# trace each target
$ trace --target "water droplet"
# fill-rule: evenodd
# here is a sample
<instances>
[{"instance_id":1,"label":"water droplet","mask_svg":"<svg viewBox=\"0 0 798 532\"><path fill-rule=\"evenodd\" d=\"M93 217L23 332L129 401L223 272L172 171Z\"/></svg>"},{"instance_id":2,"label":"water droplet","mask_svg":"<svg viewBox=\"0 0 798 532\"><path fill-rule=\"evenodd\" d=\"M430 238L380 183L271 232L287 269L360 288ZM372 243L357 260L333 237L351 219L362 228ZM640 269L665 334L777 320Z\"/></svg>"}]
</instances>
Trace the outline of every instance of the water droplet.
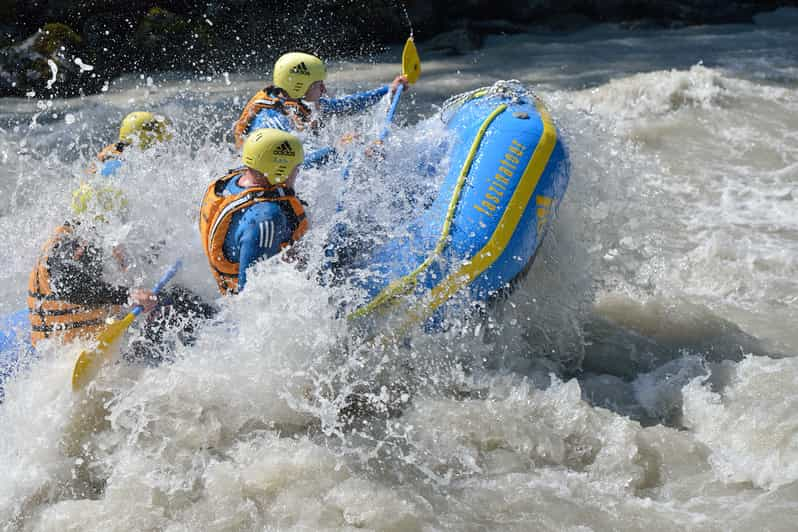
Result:
<instances>
[{"instance_id":1,"label":"water droplet","mask_svg":"<svg viewBox=\"0 0 798 532\"><path fill-rule=\"evenodd\" d=\"M52 59L47 59L47 63L50 68L52 77L47 82L47 89L49 90L55 82L57 78L58 68L56 64Z\"/></svg>"},{"instance_id":2,"label":"water droplet","mask_svg":"<svg viewBox=\"0 0 798 532\"><path fill-rule=\"evenodd\" d=\"M81 58L77 57L74 58L74 63L79 67L81 72L93 71L94 67L95 66L84 63Z\"/></svg>"}]
</instances>

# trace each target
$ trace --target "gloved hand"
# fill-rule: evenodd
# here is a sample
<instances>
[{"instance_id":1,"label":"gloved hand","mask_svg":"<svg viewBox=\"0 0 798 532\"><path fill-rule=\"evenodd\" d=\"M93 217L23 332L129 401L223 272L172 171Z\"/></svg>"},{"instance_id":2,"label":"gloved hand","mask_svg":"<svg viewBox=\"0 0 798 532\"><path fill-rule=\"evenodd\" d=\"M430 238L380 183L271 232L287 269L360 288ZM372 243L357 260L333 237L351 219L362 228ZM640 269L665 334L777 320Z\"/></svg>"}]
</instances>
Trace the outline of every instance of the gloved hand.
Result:
<instances>
[{"instance_id":1,"label":"gloved hand","mask_svg":"<svg viewBox=\"0 0 798 532\"><path fill-rule=\"evenodd\" d=\"M392 98L400 84L403 86L403 91L406 91L408 89L409 85L407 77L404 75L398 75L392 82L390 86L390 94Z\"/></svg>"},{"instance_id":2,"label":"gloved hand","mask_svg":"<svg viewBox=\"0 0 798 532\"><path fill-rule=\"evenodd\" d=\"M136 288L131 290L130 289L129 298L135 305L139 305L143 307L144 312L150 312L158 303L157 297L151 290Z\"/></svg>"}]
</instances>

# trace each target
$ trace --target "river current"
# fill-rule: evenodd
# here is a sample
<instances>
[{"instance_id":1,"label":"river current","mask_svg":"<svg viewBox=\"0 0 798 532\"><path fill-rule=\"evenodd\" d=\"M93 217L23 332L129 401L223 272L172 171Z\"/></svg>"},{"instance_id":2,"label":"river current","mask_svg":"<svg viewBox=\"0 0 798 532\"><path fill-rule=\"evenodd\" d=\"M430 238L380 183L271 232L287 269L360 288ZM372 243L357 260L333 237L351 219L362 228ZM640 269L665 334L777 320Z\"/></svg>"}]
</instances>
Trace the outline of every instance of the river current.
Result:
<instances>
[{"instance_id":1,"label":"river current","mask_svg":"<svg viewBox=\"0 0 798 532\"><path fill-rule=\"evenodd\" d=\"M0 100L0 250L0 314L24 308L28 274L43 241L68 216L70 196L94 154L113 139L121 117L133 109L154 109L172 119L176 138L145 153L131 153L118 181L130 198L131 218L107 230L105 245L124 242L134 262L128 272L107 272L121 283L149 286L179 256L186 265L175 281L220 304L220 316L202 328L194 345L177 347L173 362L153 369L117 364L106 370L86 395L73 395L68 385L75 350L50 345L8 384L0 411L0 530L400 530L703 531L794 530L798 514L798 188L798 10L785 10L756 18L756 24L630 31L604 25L569 34L539 33L489 38L483 50L455 57L432 54L419 45L423 73L400 103L400 115L378 170L366 158L355 162L348 202L387 223L396 215L388 206L395 186L413 187L420 196L434 194L437 181L415 177L408 161L442 134L436 114L446 97L503 79L517 79L546 103L570 152L572 178L557 218L530 272L514 292L483 319L463 320L436 334L415 333L411 344L376 348L347 344L338 303L353 294L318 284L312 272L339 199L340 168L305 170L296 187L309 204L312 228L304 245L307 268L277 260L259 264L241 296L219 300L197 237L197 209L208 182L237 164L228 132L243 104L265 81L255 73L201 77L147 74L115 80L102 94L67 100L30 98ZM369 61L332 62L327 86L338 95L390 81L399 68L399 49ZM352 390L387 396L402 385L400 416L367 417L346 427L336 415ZM387 101L365 115L331 122L319 142L328 144L353 129L366 138L378 134Z\"/></svg>"}]
</instances>

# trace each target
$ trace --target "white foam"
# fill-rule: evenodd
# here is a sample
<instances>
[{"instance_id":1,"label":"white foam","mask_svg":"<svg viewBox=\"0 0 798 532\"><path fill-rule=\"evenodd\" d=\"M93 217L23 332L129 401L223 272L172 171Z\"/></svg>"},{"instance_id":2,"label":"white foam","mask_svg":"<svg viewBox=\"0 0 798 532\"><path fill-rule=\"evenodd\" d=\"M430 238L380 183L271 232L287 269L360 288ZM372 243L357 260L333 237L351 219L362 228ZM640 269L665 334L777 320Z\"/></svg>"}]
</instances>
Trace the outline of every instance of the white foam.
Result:
<instances>
[{"instance_id":1,"label":"white foam","mask_svg":"<svg viewBox=\"0 0 798 532\"><path fill-rule=\"evenodd\" d=\"M773 360L749 357L734 367L729 385L719 392L712 392L698 380L692 382L685 390L685 421L697 438L711 449L710 461L718 477L726 483L750 482L757 487L769 489L798 481L798 467L795 460L798 455L798 394L794 389L798 366L796 359Z\"/></svg>"}]
</instances>

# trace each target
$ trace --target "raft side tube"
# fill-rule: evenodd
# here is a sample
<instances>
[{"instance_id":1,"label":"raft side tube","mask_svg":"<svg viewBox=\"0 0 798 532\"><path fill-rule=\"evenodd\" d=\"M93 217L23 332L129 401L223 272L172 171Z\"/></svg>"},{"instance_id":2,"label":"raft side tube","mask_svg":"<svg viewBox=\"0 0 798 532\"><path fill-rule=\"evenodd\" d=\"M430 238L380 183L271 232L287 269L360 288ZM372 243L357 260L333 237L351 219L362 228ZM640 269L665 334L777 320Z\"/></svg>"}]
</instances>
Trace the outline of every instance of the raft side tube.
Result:
<instances>
[{"instance_id":1,"label":"raft side tube","mask_svg":"<svg viewBox=\"0 0 798 532\"><path fill-rule=\"evenodd\" d=\"M411 292L422 299L407 313L417 320L428 316L464 287L469 286L472 299L483 301L508 286L533 260L567 187L570 169L566 150L546 109L540 101L528 94L524 97L489 96L466 101L451 117L447 127L453 136L450 167L437 198L430 207L410 228L407 236L395 239L378 248L372 256L372 266L361 285L368 293L370 301L350 316L359 317L387 307L400 296Z\"/></svg>"}]
</instances>

